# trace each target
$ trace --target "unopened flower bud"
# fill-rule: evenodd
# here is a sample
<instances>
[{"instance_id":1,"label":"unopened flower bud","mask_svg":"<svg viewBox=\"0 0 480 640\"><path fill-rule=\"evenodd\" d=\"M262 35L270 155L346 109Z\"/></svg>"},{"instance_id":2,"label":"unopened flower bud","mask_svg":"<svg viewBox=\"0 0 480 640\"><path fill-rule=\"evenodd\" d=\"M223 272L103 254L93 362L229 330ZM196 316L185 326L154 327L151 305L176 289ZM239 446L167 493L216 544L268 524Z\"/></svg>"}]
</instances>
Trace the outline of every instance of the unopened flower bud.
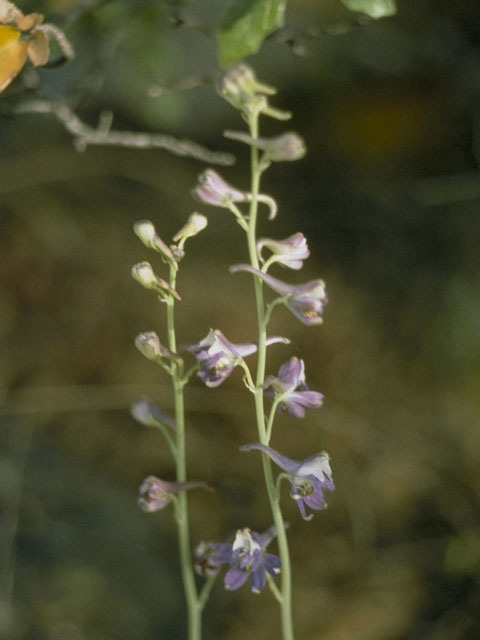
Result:
<instances>
[{"instance_id":1,"label":"unopened flower bud","mask_svg":"<svg viewBox=\"0 0 480 640\"><path fill-rule=\"evenodd\" d=\"M157 408L155 404L148 397L142 397L131 406L130 410L132 417L145 426L152 427L156 427L160 425L165 425L175 431L176 429L176 424L175 420Z\"/></svg>"},{"instance_id":2,"label":"unopened flower bud","mask_svg":"<svg viewBox=\"0 0 480 640\"><path fill-rule=\"evenodd\" d=\"M134 231L139 238L146 247L153 249L158 252L175 268L178 268L173 254L171 250L158 235L152 222L148 220L139 220L134 225Z\"/></svg>"},{"instance_id":3,"label":"unopened flower bud","mask_svg":"<svg viewBox=\"0 0 480 640\"><path fill-rule=\"evenodd\" d=\"M206 483L198 481L178 482L166 482L154 476L147 476L140 487L139 494L138 503L141 509L147 512L152 512L162 509L172 501L177 493L194 488L202 488L210 491L212 490Z\"/></svg>"},{"instance_id":4,"label":"unopened flower bud","mask_svg":"<svg viewBox=\"0 0 480 640\"><path fill-rule=\"evenodd\" d=\"M194 212L189 218L186 223L176 234L173 239L175 242L179 242L179 248L181 249L187 239L196 235L206 228L208 221L206 217L200 213Z\"/></svg>"},{"instance_id":5,"label":"unopened flower bud","mask_svg":"<svg viewBox=\"0 0 480 640\"><path fill-rule=\"evenodd\" d=\"M218 86L218 93L236 108L242 110L247 106L249 102L257 93L260 94L272 95L276 92L274 88L259 82L258 82L252 69L245 64L240 64L229 69L220 82Z\"/></svg>"},{"instance_id":6,"label":"unopened flower bud","mask_svg":"<svg viewBox=\"0 0 480 640\"><path fill-rule=\"evenodd\" d=\"M154 331L150 332L144 332L137 335L135 339L135 345L137 348L147 359L155 361L163 356L163 349L158 336Z\"/></svg>"},{"instance_id":7,"label":"unopened flower bud","mask_svg":"<svg viewBox=\"0 0 480 640\"><path fill-rule=\"evenodd\" d=\"M165 300L172 296L178 300L181 300L179 294L164 280L158 277L154 272L150 264L151 263L146 262L139 263L133 266L131 272L132 277L140 283L145 288L157 291L162 299Z\"/></svg>"},{"instance_id":8,"label":"unopened flower bud","mask_svg":"<svg viewBox=\"0 0 480 640\"><path fill-rule=\"evenodd\" d=\"M156 511L164 508L172 499L174 494L170 490L170 483L162 481L154 476L148 476L143 482L139 490L138 504L143 511L150 512Z\"/></svg>"},{"instance_id":9,"label":"unopened flower bud","mask_svg":"<svg viewBox=\"0 0 480 640\"><path fill-rule=\"evenodd\" d=\"M294 161L303 157L307 151L303 140L297 133L289 132L273 138L254 138L245 132L228 130L224 132L224 136L230 139L236 140L255 147L264 151L267 159L270 161Z\"/></svg>"},{"instance_id":10,"label":"unopened flower bud","mask_svg":"<svg viewBox=\"0 0 480 640\"><path fill-rule=\"evenodd\" d=\"M147 220L137 221L134 225L134 231L140 239L147 247L151 247L154 242L156 235L156 231L154 226L152 222Z\"/></svg>"},{"instance_id":11,"label":"unopened flower bud","mask_svg":"<svg viewBox=\"0 0 480 640\"><path fill-rule=\"evenodd\" d=\"M137 280L140 284L146 288L151 289L155 288L157 283L157 277L154 272L149 262L142 262L135 264L132 268L131 273L133 278Z\"/></svg>"},{"instance_id":12,"label":"unopened flower bud","mask_svg":"<svg viewBox=\"0 0 480 640\"><path fill-rule=\"evenodd\" d=\"M294 161L302 158L306 153L306 148L303 139L294 132L289 132L274 138L271 138L265 146L264 149L269 159L273 161Z\"/></svg>"}]
</instances>

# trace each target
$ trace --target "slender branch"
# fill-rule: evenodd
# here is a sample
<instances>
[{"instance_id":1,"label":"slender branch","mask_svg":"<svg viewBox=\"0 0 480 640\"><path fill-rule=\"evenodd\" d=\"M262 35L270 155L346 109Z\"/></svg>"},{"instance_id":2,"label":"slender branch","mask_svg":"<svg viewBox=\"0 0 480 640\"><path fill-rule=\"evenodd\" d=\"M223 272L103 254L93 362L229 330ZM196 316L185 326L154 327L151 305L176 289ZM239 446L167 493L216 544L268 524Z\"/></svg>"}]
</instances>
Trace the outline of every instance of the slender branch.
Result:
<instances>
[{"instance_id":1,"label":"slender branch","mask_svg":"<svg viewBox=\"0 0 480 640\"><path fill-rule=\"evenodd\" d=\"M58 26L49 23L45 23L36 27L36 31L43 31L46 36L55 39L59 46L62 52L64 57L63 61L67 60L67 61L71 60L75 57L75 53L72 46L65 35L65 33Z\"/></svg>"},{"instance_id":2,"label":"slender branch","mask_svg":"<svg viewBox=\"0 0 480 640\"><path fill-rule=\"evenodd\" d=\"M74 138L75 147L80 151L86 150L88 146L111 146L141 149L163 149L178 156L188 156L207 163L228 166L234 164L235 158L231 153L212 151L192 141L185 139L178 139L165 134L140 132L121 131L110 128L112 119L111 113L105 112L100 116L99 125L95 128L83 122L65 103L41 100L32 100L21 103L15 107L14 112L18 114L34 113L51 115L55 117Z\"/></svg>"},{"instance_id":3,"label":"slender branch","mask_svg":"<svg viewBox=\"0 0 480 640\"><path fill-rule=\"evenodd\" d=\"M216 575L206 577L207 579L200 592L198 600L198 606L201 612L205 606L208 600L211 591L215 583L218 574L214 574Z\"/></svg>"},{"instance_id":4,"label":"slender branch","mask_svg":"<svg viewBox=\"0 0 480 640\"><path fill-rule=\"evenodd\" d=\"M283 598L282 595L280 591L276 585L272 577L268 574L267 575L268 585L274 596L280 604L281 606Z\"/></svg>"}]
</instances>

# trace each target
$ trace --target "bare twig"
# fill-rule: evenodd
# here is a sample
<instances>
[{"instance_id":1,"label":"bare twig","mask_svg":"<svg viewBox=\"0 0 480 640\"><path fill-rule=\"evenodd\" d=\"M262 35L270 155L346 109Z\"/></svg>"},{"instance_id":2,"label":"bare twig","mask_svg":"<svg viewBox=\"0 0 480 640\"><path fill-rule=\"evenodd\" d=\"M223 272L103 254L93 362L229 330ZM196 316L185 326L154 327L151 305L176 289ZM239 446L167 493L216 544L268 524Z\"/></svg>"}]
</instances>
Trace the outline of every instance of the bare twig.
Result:
<instances>
[{"instance_id":1,"label":"bare twig","mask_svg":"<svg viewBox=\"0 0 480 640\"><path fill-rule=\"evenodd\" d=\"M58 44L64 56L64 60L72 60L75 56L75 54L72 46L65 35L65 34L60 28L53 24L46 23L35 28L37 31L41 31L45 34L48 39L53 38Z\"/></svg>"},{"instance_id":2,"label":"bare twig","mask_svg":"<svg viewBox=\"0 0 480 640\"><path fill-rule=\"evenodd\" d=\"M77 150L82 151L86 150L88 146L114 146L141 149L163 149L180 156L189 156L207 163L228 166L234 164L235 158L231 153L212 151L192 141L184 139L178 139L165 134L121 131L111 129L112 114L108 112L102 113L96 129L82 122L74 112L64 103L39 100L33 100L21 103L15 107L15 113L23 114L30 113L36 113L53 115L74 138L74 143Z\"/></svg>"}]
</instances>

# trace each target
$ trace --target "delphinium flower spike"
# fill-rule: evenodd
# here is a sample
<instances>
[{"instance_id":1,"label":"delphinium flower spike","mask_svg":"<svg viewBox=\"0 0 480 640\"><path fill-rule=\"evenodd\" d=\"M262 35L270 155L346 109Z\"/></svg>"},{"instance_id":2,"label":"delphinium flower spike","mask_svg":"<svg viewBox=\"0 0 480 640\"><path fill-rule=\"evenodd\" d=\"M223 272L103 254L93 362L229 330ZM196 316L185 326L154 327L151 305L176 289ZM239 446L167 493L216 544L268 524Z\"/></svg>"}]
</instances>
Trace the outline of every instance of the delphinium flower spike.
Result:
<instances>
[{"instance_id":1,"label":"delphinium flower spike","mask_svg":"<svg viewBox=\"0 0 480 640\"><path fill-rule=\"evenodd\" d=\"M304 141L298 134L289 131L273 138L259 137L259 115L267 115L280 120L288 119L291 114L272 107L268 99L275 91L256 80L254 72L246 65L238 65L228 70L219 86L219 93L237 109L248 126L248 132L226 131L226 137L250 145L250 187L245 192L234 188L210 169L201 175L194 196L206 204L224 207L232 211L245 231L250 263L231 266L230 272L245 271L253 274L258 330L258 341L247 345L233 345L218 331L211 331L206 338L189 348L196 358L198 374L208 387L218 387L238 364L246 371L244 379L254 398L257 429L259 442L245 445L243 451L257 449L262 452L265 483L274 524L265 539L249 529L239 529L233 541L217 543L209 542L200 544L195 553L197 571L202 575L215 577L224 563L230 566L225 577L225 587L235 590L252 578L252 592L262 591L268 581L280 605L282 640L294 640L291 569L287 535L279 498L279 484L284 477L290 480L292 497L296 500L302 517L310 519L305 507L317 510L325 508L324 491L334 489L327 453L322 453L302 461L296 461L284 456L268 446L277 409L285 411L295 417L303 417L307 408L319 408L324 396L307 388L303 361L293 357L281 366L277 376L267 376L267 345L274 341L288 341L284 338L267 338L267 326L274 307L282 303L305 325L320 325L327 298L323 280L315 280L299 285L292 285L270 276L267 271L275 263L294 270L300 269L309 252L305 237L299 232L283 240L257 239L257 228L259 204L266 201L261 192L261 178L265 170L275 162L300 160L306 153ZM255 376L251 374L242 358L258 351ZM265 553L266 545L273 535L277 536L279 557ZM268 305L265 301L263 283L279 294ZM270 416L265 416L264 396L272 400ZM275 484L272 461L282 469ZM278 588L272 579L282 566L282 575ZM277 211L276 203L269 213L272 220ZM248 203L248 213L242 213L242 207ZM263 254L267 251L271 253L266 259Z\"/></svg>"},{"instance_id":2,"label":"delphinium flower spike","mask_svg":"<svg viewBox=\"0 0 480 640\"><path fill-rule=\"evenodd\" d=\"M158 235L152 222L144 219L135 224L134 231L146 247L159 253L170 269L168 282L157 276L149 262L142 262L132 267L132 275L141 285L158 293L166 308L166 326L167 346L162 344L156 331L141 332L135 339L135 345L144 356L162 367L171 379L175 410L175 419L171 418L156 408L150 400L143 398L133 405L131 410L133 417L143 425L157 427L163 435L170 449L175 467L175 482L167 482L152 475L147 477L140 487L139 506L147 512L161 510L172 501L174 509L182 578L187 609L188 640L201 640L202 612L213 582L208 583L209 588L199 593L195 581L190 542L189 515L186 491L195 488L210 489L204 482L188 480L186 452L184 389L189 377L184 377L184 362L177 352L177 339L175 325L175 303L181 299L176 290L176 282L179 261L185 256L184 246L187 239L194 236L207 226L207 220L202 214L194 213L174 237L174 243L169 247Z\"/></svg>"}]
</instances>

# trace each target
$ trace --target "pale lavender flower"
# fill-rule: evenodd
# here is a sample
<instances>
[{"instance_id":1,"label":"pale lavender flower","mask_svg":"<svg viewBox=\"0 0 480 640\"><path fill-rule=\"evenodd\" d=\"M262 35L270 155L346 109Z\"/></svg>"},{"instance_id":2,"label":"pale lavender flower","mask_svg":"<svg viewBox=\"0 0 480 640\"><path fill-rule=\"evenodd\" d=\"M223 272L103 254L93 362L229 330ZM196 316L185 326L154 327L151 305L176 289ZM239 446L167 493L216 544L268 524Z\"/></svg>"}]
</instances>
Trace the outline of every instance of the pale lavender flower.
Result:
<instances>
[{"instance_id":1,"label":"pale lavender flower","mask_svg":"<svg viewBox=\"0 0 480 640\"><path fill-rule=\"evenodd\" d=\"M314 455L302 461L292 460L269 447L260 443L251 443L240 447L240 451L248 451L256 449L264 452L282 469L287 473L291 482L290 496L296 501L302 517L306 520L310 520L314 514L307 515L305 505L315 510L324 510L327 505L323 494L325 490L330 491L335 490L328 454L323 452Z\"/></svg>"},{"instance_id":2,"label":"pale lavender flower","mask_svg":"<svg viewBox=\"0 0 480 640\"><path fill-rule=\"evenodd\" d=\"M195 198L201 202L212 205L215 207L223 207L232 209L230 205L236 202L252 202L252 194L245 191L240 191L227 183L217 172L212 169L207 169L198 178L198 183L192 193ZM257 200L267 205L270 211L268 216L269 220L273 220L277 214L278 207L274 199L263 193L258 193ZM240 216L239 221L246 230L246 220Z\"/></svg>"},{"instance_id":3,"label":"pale lavender flower","mask_svg":"<svg viewBox=\"0 0 480 640\"><path fill-rule=\"evenodd\" d=\"M280 368L278 373L278 377L273 376L269 376L265 379L264 388L264 394L272 400L279 400L279 409L285 411L291 415L301 418L305 416L305 408L319 408L323 402L323 395L318 392L308 390L305 378L305 371L304 362L293 356L289 361L283 364Z\"/></svg>"},{"instance_id":4,"label":"pale lavender flower","mask_svg":"<svg viewBox=\"0 0 480 640\"><path fill-rule=\"evenodd\" d=\"M268 260L268 262L275 262L281 265L298 271L303 265L303 260L307 259L310 254L305 236L299 232L283 240L275 240L267 238L259 239L256 244L258 258L264 262L262 251L264 247L271 251L273 255Z\"/></svg>"},{"instance_id":5,"label":"pale lavender flower","mask_svg":"<svg viewBox=\"0 0 480 640\"><path fill-rule=\"evenodd\" d=\"M208 169L199 176L197 186L192 192L194 197L205 204L227 208L234 203L240 203L251 202L252 198L252 194L248 192L242 192L233 187L223 180L221 176L212 169ZM275 200L266 194L257 194L257 200L269 207L269 219L274 219L278 209ZM245 219L241 218L242 225L246 224Z\"/></svg>"},{"instance_id":6,"label":"pale lavender flower","mask_svg":"<svg viewBox=\"0 0 480 640\"><path fill-rule=\"evenodd\" d=\"M162 509L170 503L174 497L176 493L194 488L199 488L210 489L206 483L198 481L180 482L169 482L163 481L153 475L145 478L139 490L138 504L143 511L150 512L156 511Z\"/></svg>"},{"instance_id":7,"label":"pale lavender flower","mask_svg":"<svg viewBox=\"0 0 480 640\"><path fill-rule=\"evenodd\" d=\"M327 301L326 289L324 281L320 279L297 285L290 285L258 270L247 264L241 264L230 267L230 272L235 273L241 271L247 271L259 277L269 286L283 297L285 297L285 304L300 321L307 325L317 325L323 322L322 314Z\"/></svg>"},{"instance_id":8,"label":"pale lavender flower","mask_svg":"<svg viewBox=\"0 0 480 640\"><path fill-rule=\"evenodd\" d=\"M193 192L194 197L200 201L214 206L227 207L232 203L239 202L246 202L250 201L251 197L250 193L240 191L228 184L218 173L211 169L206 169L198 178L198 183Z\"/></svg>"},{"instance_id":9,"label":"pale lavender flower","mask_svg":"<svg viewBox=\"0 0 480 640\"><path fill-rule=\"evenodd\" d=\"M130 411L132 417L145 426L158 426L158 423L168 426L172 430L176 431L176 423L174 419L160 410L156 406L148 397L144 396L138 400L131 406Z\"/></svg>"},{"instance_id":10,"label":"pale lavender flower","mask_svg":"<svg viewBox=\"0 0 480 640\"><path fill-rule=\"evenodd\" d=\"M223 543L207 542L201 541L194 550L194 569L197 574L203 577L211 577L217 575L220 570L222 563L218 561L218 555L223 555L224 552L223 547L230 548L231 544Z\"/></svg>"},{"instance_id":11,"label":"pale lavender flower","mask_svg":"<svg viewBox=\"0 0 480 640\"><path fill-rule=\"evenodd\" d=\"M238 530L232 543L201 543L197 548L195 554L195 566L198 573L205 576L217 574L221 564L229 564L230 568L224 576L224 585L227 590L237 590L251 577L251 593L259 593L265 588L267 581L267 573L275 578L280 572L282 562L278 556L266 552L267 547L276 534L276 528L272 526L262 534L246 528Z\"/></svg>"},{"instance_id":12,"label":"pale lavender flower","mask_svg":"<svg viewBox=\"0 0 480 640\"><path fill-rule=\"evenodd\" d=\"M212 388L217 387L231 374L234 368L242 362L243 358L256 352L258 347L257 343L241 344L233 344L225 337L221 331L211 329L207 336L198 343L187 347L187 348L196 358L200 364L198 375L207 386ZM267 339L267 345L275 343L280 343L289 344L289 339L281 337L272 337Z\"/></svg>"}]
</instances>

